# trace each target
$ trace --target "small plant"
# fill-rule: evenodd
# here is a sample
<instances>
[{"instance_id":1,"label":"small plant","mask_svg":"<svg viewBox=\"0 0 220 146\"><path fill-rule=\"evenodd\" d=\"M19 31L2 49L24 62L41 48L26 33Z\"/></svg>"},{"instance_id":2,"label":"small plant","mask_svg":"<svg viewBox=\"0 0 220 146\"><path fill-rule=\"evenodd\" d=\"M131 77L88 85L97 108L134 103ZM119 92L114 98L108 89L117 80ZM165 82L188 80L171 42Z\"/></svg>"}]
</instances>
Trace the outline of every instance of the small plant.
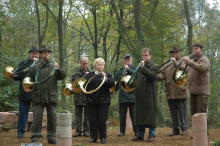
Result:
<instances>
[{"instance_id":1,"label":"small plant","mask_svg":"<svg viewBox=\"0 0 220 146\"><path fill-rule=\"evenodd\" d=\"M213 145L214 146L220 146L220 140L216 141Z\"/></svg>"}]
</instances>

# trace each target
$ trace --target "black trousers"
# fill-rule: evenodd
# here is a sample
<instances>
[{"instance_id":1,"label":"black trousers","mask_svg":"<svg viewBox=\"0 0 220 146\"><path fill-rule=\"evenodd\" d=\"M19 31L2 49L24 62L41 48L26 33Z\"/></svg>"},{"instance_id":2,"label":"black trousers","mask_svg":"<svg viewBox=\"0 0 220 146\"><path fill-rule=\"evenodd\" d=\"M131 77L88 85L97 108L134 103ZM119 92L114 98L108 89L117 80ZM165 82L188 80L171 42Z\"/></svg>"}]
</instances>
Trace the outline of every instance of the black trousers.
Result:
<instances>
[{"instance_id":1,"label":"black trousers","mask_svg":"<svg viewBox=\"0 0 220 146\"><path fill-rule=\"evenodd\" d=\"M173 130L176 130L180 128L182 130L187 130L188 128L187 112L187 108L186 103L187 99L167 99L172 119L173 126Z\"/></svg>"},{"instance_id":2,"label":"black trousers","mask_svg":"<svg viewBox=\"0 0 220 146\"><path fill-rule=\"evenodd\" d=\"M83 105L77 105L75 106L75 110L76 126L76 132L82 132L86 133L84 132L89 132L89 127L88 114L88 110L87 106Z\"/></svg>"},{"instance_id":3,"label":"black trousers","mask_svg":"<svg viewBox=\"0 0 220 146\"><path fill-rule=\"evenodd\" d=\"M107 119L108 115L109 105L103 104L97 104L91 105L93 104L89 105L88 104L89 118L90 135L91 138L99 139L98 138L100 139L103 138L106 138L107 129L106 124Z\"/></svg>"},{"instance_id":4,"label":"black trousers","mask_svg":"<svg viewBox=\"0 0 220 146\"><path fill-rule=\"evenodd\" d=\"M129 108L129 112L131 120L134 133L136 133L136 130L134 124L134 103L121 103L120 105L119 103L119 108L120 124L120 131L121 133L125 133L126 129L126 115L128 111Z\"/></svg>"}]
</instances>

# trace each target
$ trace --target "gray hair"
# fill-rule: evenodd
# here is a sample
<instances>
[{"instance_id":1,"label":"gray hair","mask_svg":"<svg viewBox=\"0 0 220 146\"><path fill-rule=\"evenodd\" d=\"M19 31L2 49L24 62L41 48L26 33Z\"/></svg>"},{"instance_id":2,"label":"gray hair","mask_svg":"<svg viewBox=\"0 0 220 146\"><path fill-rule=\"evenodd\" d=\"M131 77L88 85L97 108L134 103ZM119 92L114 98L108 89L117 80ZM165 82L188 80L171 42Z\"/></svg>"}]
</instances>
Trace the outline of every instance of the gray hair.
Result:
<instances>
[{"instance_id":1,"label":"gray hair","mask_svg":"<svg viewBox=\"0 0 220 146\"><path fill-rule=\"evenodd\" d=\"M88 57L86 56L81 56L80 58L80 62L85 60L88 61Z\"/></svg>"}]
</instances>

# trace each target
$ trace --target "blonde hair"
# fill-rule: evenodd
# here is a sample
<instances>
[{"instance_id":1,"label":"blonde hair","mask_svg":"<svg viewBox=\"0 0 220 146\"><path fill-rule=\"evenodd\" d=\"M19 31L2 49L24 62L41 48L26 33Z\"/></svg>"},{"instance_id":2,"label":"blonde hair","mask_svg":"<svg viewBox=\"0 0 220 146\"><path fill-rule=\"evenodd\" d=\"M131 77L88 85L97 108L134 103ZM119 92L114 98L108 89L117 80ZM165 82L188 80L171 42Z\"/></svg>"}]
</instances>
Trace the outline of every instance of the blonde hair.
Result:
<instances>
[{"instance_id":1,"label":"blonde hair","mask_svg":"<svg viewBox=\"0 0 220 146\"><path fill-rule=\"evenodd\" d=\"M100 58L96 58L94 61L93 67L94 65L95 67L97 63L104 63L105 65L105 63L104 59Z\"/></svg>"}]
</instances>

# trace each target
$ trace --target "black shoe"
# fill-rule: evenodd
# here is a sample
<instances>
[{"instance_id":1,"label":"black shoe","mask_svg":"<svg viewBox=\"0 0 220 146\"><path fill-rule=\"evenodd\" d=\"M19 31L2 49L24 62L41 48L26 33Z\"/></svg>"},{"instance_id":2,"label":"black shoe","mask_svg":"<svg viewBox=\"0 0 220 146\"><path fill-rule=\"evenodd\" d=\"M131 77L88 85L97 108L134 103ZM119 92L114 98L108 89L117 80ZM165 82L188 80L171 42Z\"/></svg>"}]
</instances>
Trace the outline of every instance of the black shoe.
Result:
<instances>
[{"instance_id":1,"label":"black shoe","mask_svg":"<svg viewBox=\"0 0 220 146\"><path fill-rule=\"evenodd\" d=\"M25 137L24 136L23 134L19 134L18 133L17 138L21 139Z\"/></svg>"},{"instance_id":2,"label":"black shoe","mask_svg":"<svg viewBox=\"0 0 220 146\"><path fill-rule=\"evenodd\" d=\"M124 136L125 136L125 133L122 133L122 132L118 134L119 137Z\"/></svg>"},{"instance_id":3,"label":"black shoe","mask_svg":"<svg viewBox=\"0 0 220 146\"><path fill-rule=\"evenodd\" d=\"M93 138L90 138L89 142L92 143L98 142L97 141L97 139Z\"/></svg>"},{"instance_id":4,"label":"black shoe","mask_svg":"<svg viewBox=\"0 0 220 146\"><path fill-rule=\"evenodd\" d=\"M81 132L76 132L76 134L72 136L75 137L80 137L81 136Z\"/></svg>"},{"instance_id":5,"label":"black shoe","mask_svg":"<svg viewBox=\"0 0 220 146\"><path fill-rule=\"evenodd\" d=\"M179 129L176 129L172 130L172 131L169 135L169 136L173 136L180 135L180 133Z\"/></svg>"},{"instance_id":6,"label":"black shoe","mask_svg":"<svg viewBox=\"0 0 220 146\"><path fill-rule=\"evenodd\" d=\"M154 142L155 140L155 136L149 136L147 140L147 142Z\"/></svg>"},{"instance_id":7,"label":"black shoe","mask_svg":"<svg viewBox=\"0 0 220 146\"><path fill-rule=\"evenodd\" d=\"M85 132L83 133L84 137L89 137L90 136L89 132Z\"/></svg>"},{"instance_id":8,"label":"black shoe","mask_svg":"<svg viewBox=\"0 0 220 146\"><path fill-rule=\"evenodd\" d=\"M106 143L106 138L101 138L101 143L104 144Z\"/></svg>"},{"instance_id":9,"label":"black shoe","mask_svg":"<svg viewBox=\"0 0 220 146\"><path fill-rule=\"evenodd\" d=\"M132 137L132 141L144 141L144 138L142 137L137 136L133 138Z\"/></svg>"},{"instance_id":10,"label":"black shoe","mask_svg":"<svg viewBox=\"0 0 220 146\"><path fill-rule=\"evenodd\" d=\"M56 138L54 137L49 137L48 139L48 143L51 144L56 144Z\"/></svg>"},{"instance_id":11,"label":"black shoe","mask_svg":"<svg viewBox=\"0 0 220 146\"><path fill-rule=\"evenodd\" d=\"M31 136L31 142L33 142L34 143L39 141L40 137L40 135L33 135L35 136Z\"/></svg>"}]
</instances>

